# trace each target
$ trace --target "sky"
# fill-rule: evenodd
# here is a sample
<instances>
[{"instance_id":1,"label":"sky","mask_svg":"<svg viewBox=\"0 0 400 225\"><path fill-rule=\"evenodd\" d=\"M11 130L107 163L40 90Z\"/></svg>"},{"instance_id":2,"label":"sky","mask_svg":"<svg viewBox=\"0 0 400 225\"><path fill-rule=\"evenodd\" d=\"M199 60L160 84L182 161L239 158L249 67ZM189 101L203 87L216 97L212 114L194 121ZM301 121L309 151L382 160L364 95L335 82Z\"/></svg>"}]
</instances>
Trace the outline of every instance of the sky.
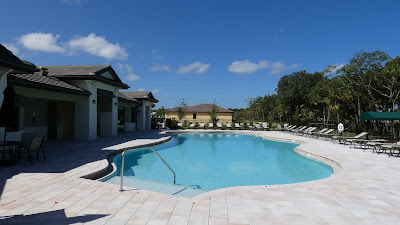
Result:
<instances>
[{"instance_id":1,"label":"sky","mask_svg":"<svg viewBox=\"0 0 400 225\"><path fill-rule=\"evenodd\" d=\"M130 86L130 90L150 90L159 101L155 108L163 107L168 108L177 107L182 98L189 105L215 102L220 106L226 108L247 108L248 98L276 93L276 87L281 77L296 71L305 70L309 72L322 71L329 65L343 66L360 50L369 51L381 50L393 57L400 55L400 31L399 27L400 15L400 0L374 1L340 1L315 1L209 0L196 1L184 0L137 0L2 0L0 4L2 9L0 24L1 29L0 42L20 58L32 62L37 66L54 65L83 65L110 64L122 80Z\"/></svg>"}]
</instances>

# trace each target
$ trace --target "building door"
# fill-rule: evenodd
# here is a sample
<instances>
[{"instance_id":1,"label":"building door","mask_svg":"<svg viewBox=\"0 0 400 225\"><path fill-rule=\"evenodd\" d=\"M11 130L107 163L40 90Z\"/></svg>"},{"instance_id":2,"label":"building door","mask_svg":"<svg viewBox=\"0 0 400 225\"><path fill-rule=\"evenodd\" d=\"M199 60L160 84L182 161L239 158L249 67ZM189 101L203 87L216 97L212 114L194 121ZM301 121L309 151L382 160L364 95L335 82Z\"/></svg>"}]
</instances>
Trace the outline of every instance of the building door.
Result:
<instances>
[{"instance_id":1,"label":"building door","mask_svg":"<svg viewBox=\"0 0 400 225\"><path fill-rule=\"evenodd\" d=\"M47 106L47 129L48 139L56 139L57 137L57 103L53 102L49 102Z\"/></svg>"}]
</instances>

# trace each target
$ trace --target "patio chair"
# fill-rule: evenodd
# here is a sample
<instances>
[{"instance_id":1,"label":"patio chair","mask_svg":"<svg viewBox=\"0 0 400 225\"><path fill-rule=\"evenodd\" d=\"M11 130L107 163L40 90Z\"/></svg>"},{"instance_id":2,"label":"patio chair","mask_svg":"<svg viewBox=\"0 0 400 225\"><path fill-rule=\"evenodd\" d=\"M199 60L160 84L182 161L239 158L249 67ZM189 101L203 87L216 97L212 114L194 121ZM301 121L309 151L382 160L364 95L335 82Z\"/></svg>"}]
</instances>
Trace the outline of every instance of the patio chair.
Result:
<instances>
[{"instance_id":1,"label":"patio chair","mask_svg":"<svg viewBox=\"0 0 400 225\"><path fill-rule=\"evenodd\" d=\"M199 128L204 129L205 128L205 124L204 123L200 123L199 126Z\"/></svg>"},{"instance_id":2,"label":"patio chair","mask_svg":"<svg viewBox=\"0 0 400 225\"><path fill-rule=\"evenodd\" d=\"M312 132L316 129L318 128L316 127L311 127L309 128L304 131L299 133L299 134L304 135L311 135Z\"/></svg>"},{"instance_id":3,"label":"patio chair","mask_svg":"<svg viewBox=\"0 0 400 225\"><path fill-rule=\"evenodd\" d=\"M338 135L336 134L332 134L330 133L336 129L330 129L322 133L318 134L318 138L320 137L324 137L325 139L325 140L329 137L331 137L335 135Z\"/></svg>"},{"instance_id":4,"label":"patio chair","mask_svg":"<svg viewBox=\"0 0 400 225\"><path fill-rule=\"evenodd\" d=\"M222 129L223 128L222 123L217 123L217 127L218 129Z\"/></svg>"},{"instance_id":5,"label":"patio chair","mask_svg":"<svg viewBox=\"0 0 400 225\"><path fill-rule=\"evenodd\" d=\"M353 137L336 136L332 136L333 140L338 140L340 144L341 141L342 143L346 145L347 142L350 142L351 145L353 143L355 139L359 139L364 136L368 134L368 132L363 132Z\"/></svg>"},{"instance_id":6,"label":"patio chair","mask_svg":"<svg viewBox=\"0 0 400 225\"><path fill-rule=\"evenodd\" d=\"M299 127L298 129L291 129L292 132L295 133L295 134L300 132L308 128L306 127L308 126L301 126L303 127Z\"/></svg>"},{"instance_id":7,"label":"patio chair","mask_svg":"<svg viewBox=\"0 0 400 225\"><path fill-rule=\"evenodd\" d=\"M32 138L28 147L22 147L21 150L25 149L27 151L24 153L28 154L28 163L30 160L32 166L33 164L32 153L35 152L36 152L36 160L40 159L39 158L39 153L41 149L42 151L44 160L46 163L46 158L44 149L42 145L43 144L44 136L36 136Z\"/></svg>"},{"instance_id":8,"label":"patio chair","mask_svg":"<svg viewBox=\"0 0 400 225\"><path fill-rule=\"evenodd\" d=\"M177 127L180 128L184 127L183 126L183 125L180 121L178 124L177 122Z\"/></svg>"},{"instance_id":9,"label":"patio chair","mask_svg":"<svg viewBox=\"0 0 400 225\"><path fill-rule=\"evenodd\" d=\"M208 129L213 129L213 123L209 123L208 125Z\"/></svg>"},{"instance_id":10,"label":"patio chair","mask_svg":"<svg viewBox=\"0 0 400 225\"><path fill-rule=\"evenodd\" d=\"M235 123L235 129L239 129L240 131L241 127L239 123Z\"/></svg>"},{"instance_id":11,"label":"patio chair","mask_svg":"<svg viewBox=\"0 0 400 225\"><path fill-rule=\"evenodd\" d=\"M226 125L226 129L230 129L228 130L232 129L232 127L231 123L227 123Z\"/></svg>"},{"instance_id":12,"label":"patio chair","mask_svg":"<svg viewBox=\"0 0 400 225\"><path fill-rule=\"evenodd\" d=\"M190 129L194 129L195 128L195 124L193 123L192 122L189 126Z\"/></svg>"},{"instance_id":13,"label":"patio chair","mask_svg":"<svg viewBox=\"0 0 400 225\"><path fill-rule=\"evenodd\" d=\"M314 137L317 136L318 138L319 134L321 134L326 131L328 130L328 128L324 128L322 129L317 132L310 132L309 136L310 134L310 136L314 135Z\"/></svg>"},{"instance_id":14,"label":"patio chair","mask_svg":"<svg viewBox=\"0 0 400 225\"><path fill-rule=\"evenodd\" d=\"M385 151L389 150L388 157L389 155L389 157L393 155L394 151L399 151L396 156L399 156L400 154L400 140L399 142L392 144L387 144L387 143L383 145L381 145L381 151L376 153L378 153L378 154L383 152L388 153Z\"/></svg>"},{"instance_id":15,"label":"patio chair","mask_svg":"<svg viewBox=\"0 0 400 225\"><path fill-rule=\"evenodd\" d=\"M262 122L262 126L263 130L269 130L269 125L268 127L267 122Z\"/></svg>"}]
</instances>

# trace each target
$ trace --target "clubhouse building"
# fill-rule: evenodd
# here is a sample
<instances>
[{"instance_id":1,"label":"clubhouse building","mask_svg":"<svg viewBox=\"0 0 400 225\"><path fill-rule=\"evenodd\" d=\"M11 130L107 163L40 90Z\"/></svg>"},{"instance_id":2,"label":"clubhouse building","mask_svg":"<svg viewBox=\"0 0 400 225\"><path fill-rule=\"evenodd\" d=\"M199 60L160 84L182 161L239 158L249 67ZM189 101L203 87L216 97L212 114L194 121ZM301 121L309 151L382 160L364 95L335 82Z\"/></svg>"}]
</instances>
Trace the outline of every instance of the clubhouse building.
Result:
<instances>
[{"instance_id":1,"label":"clubhouse building","mask_svg":"<svg viewBox=\"0 0 400 225\"><path fill-rule=\"evenodd\" d=\"M19 59L1 44L0 47L0 106L4 99L3 91L10 85L16 91L15 104L18 109L17 126L8 127L7 140L21 140L21 133L31 133L45 136L49 139L65 139L92 140L100 136L116 136L119 130L125 131L146 130L151 130L151 109L158 101L150 91L120 91L131 87L123 83L114 70L110 65L82 65L60 66L43 66L37 67L33 64ZM0 129L0 138L5 133Z\"/></svg>"}]
</instances>

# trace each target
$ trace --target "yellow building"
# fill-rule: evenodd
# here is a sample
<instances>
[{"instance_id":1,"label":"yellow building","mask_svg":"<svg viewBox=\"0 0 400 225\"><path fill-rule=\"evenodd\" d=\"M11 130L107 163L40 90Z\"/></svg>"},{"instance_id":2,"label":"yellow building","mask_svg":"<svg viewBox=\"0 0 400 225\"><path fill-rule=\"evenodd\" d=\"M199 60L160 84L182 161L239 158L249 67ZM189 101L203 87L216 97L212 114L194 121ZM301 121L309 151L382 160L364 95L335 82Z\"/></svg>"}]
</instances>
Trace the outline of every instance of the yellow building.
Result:
<instances>
[{"instance_id":1,"label":"yellow building","mask_svg":"<svg viewBox=\"0 0 400 225\"><path fill-rule=\"evenodd\" d=\"M181 121L193 122L202 123L206 123L210 122L210 116L209 114L212 108L213 104L198 104L200 105L192 106L186 106L185 109L186 114L184 119ZM222 123L232 123L232 119L233 111L217 106L217 119ZM170 109L166 110L166 111L165 115L166 119L174 119L179 121L178 116L178 107L177 107Z\"/></svg>"}]
</instances>

